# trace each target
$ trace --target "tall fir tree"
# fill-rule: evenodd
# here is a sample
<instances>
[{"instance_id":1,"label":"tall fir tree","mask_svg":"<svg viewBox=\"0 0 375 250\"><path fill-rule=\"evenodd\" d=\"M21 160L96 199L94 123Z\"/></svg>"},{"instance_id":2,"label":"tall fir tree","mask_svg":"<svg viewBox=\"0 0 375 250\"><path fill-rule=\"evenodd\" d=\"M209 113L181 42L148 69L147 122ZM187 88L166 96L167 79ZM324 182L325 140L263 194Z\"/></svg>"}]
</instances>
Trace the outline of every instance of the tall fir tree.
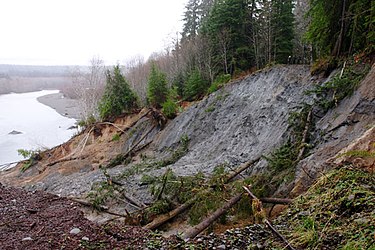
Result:
<instances>
[{"instance_id":1,"label":"tall fir tree","mask_svg":"<svg viewBox=\"0 0 375 250\"><path fill-rule=\"evenodd\" d=\"M369 53L374 52L375 32L374 34L375 22L375 5L373 0L333 0L329 1L321 0L311 0L310 5L310 9L308 13L311 20L307 34L307 38L314 46L319 56L329 55L338 56L349 54L363 50L367 48Z\"/></svg>"},{"instance_id":2,"label":"tall fir tree","mask_svg":"<svg viewBox=\"0 0 375 250\"><path fill-rule=\"evenodd\" d=\"M151 69L148 80L147 98L150 105L155 107L160 108L165 101L167 100L168 94L168 89L166 77L166 74L158 69L155 63L152 63Z\"/></svg>"},{"instance_id":3,"label":"tall fir tree","mask_svg":"<svg viewBox=\"0 0 375 250\"><path fill-rule=\"evenodd\" d=\"M272 48L273 60L278 63L288 63L288 57L293 55L293 50L294 28L293 0L272 0L272 16L271 20L272 34Z\"/></svg>"}]
</instances>

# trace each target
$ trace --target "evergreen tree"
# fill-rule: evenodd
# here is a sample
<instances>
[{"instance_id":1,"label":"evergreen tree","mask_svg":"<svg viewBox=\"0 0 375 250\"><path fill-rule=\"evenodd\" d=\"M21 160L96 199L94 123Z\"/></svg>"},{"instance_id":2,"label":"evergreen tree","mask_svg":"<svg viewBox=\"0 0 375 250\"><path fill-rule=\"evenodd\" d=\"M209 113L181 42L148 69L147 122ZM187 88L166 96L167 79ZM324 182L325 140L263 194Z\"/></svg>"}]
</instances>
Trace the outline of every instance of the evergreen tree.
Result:
<instances>
[{"instance_id":1,"label":"evergreen tree","mask_svg":"<svg viewBox=\"0 0 375 250\"><path fill-rule=\"evenodd\" d=\"M223 69L222 73L232 73L237 69L242 70L246 70L251 66L253 57L249 46L248 39L247 19L248 7L246 0L217 0L215 3L209 15L204 24L203 31L202 29L203 34L209 37L215 47L216 53L219 56L215 59L222 65Z\"/></svg>"},{"instance_id":2,"label":"evergreen tree","mask_svg":"<svg viewBox=\"0 0 375 250\"><path fill-rule=\"evenodd\" d=\"M311 22L308 29L307 36L308 40L312 43L317 50L320 56L328 55L339 56L363 50L367 48L369 53L374 50L375 35L374 31L375 23L375 3L371 0L333 0L329 1L323 0L311 0L310 5L309 15Z\"/></svg>"},{"instance_id":3,"label":"evergreen tree","mask_svg":"<svg viewBox=\"0 0 375 250\"><path fill-rule=\"evenodd\" d=\"M198 98L205 93L206 88L207 90L207 85L198 70L194 70L189 77L186 84L185 91L184 95L185 99L190 100L194 100Z\"/></svg>"},{"instance_id":4,"label":"evergreen tree","mask_svg":"<svg viewBox=\"0 0 375 250\"><path fill-rule=\"evenodd\" d=\"M151 70L149 75L148 84L147 95L148 101L151 106L158 107L158 108L167 100L168 94L168 89L166 77L166 74L160 71L155 64L154 62L151 67Z\"/></svg>"},{"instance_id":5,"label":"evergreen tree","mask_svg":"<svg viewBox=\"0 0 375 250\"><path fill-rule=\"evenodd\" d=\"M292 55L293 51L294 28L294 24L293 5L292 0L272 0L272 15L271 22L272 30L273 58L275 62L280 63L287 63L288 57Z\"/></svg>"},{"instance_id":6,"label":"evergreen tree","mask_svg":"<svg viewBox=\"0 0 375 250\"><path fill-rule=\"evenodd\" d=\"M102 98L99 104L99 114L102 119L108 119L115 116L119 115L123 112L129 112L138 107L138 100L136 95L131 89L125 78L122 74L119 65L113 67L113 72L107 69L106 76L106 84L104 93Z\"/></svg>"},{"instance_id":7,"label":"evergreen tree","mask_svg":"<svg viewBox=\"0 0 375 250\"><path fill-rule=\"evenodd\" d=\"M195 38L198 32L199 27L200 23L200 20L202 12L200 8L201 2L201 0L189 0L186 6L186 10L184 14L184 18L183 20L184 22L182 36L182 41L190 40Z\"/></svg>"}]
</instances>

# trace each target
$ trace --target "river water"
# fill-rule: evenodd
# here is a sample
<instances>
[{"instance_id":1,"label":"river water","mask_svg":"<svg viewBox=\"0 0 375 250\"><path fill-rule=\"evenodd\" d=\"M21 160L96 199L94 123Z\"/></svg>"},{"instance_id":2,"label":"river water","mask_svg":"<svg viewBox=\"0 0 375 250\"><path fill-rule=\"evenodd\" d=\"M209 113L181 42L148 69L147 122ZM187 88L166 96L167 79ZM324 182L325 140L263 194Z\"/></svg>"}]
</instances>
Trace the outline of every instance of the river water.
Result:
<instances>
[{"instance_id":1,"label":"river water","mask_svg":"<svg viewBox=\"0 0 375 250\"><path fill-rule=\"evenodd\" d=\"M17 152L18 149L34 150L49 148L56 146L68 140L77 130L68 130L68 128L74 125L76 120L62 116L53 109L37 101L37 97L60 92L57 90L45 90L41 91L28 93L0 95L0 165L24 159Z\"/></svg>"}]
</instances>

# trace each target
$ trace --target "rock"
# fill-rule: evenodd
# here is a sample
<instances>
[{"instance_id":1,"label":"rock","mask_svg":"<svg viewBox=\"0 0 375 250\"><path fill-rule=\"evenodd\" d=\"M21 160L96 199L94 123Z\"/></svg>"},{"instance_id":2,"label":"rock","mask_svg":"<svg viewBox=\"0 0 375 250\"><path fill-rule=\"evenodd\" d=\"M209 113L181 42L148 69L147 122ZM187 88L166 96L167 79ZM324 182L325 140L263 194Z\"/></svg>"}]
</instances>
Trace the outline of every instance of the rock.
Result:
<instances>
[{"instance_id":1,"label":"rock","mask_svg":"<svg viewBox=\"0 0 375 250\"><path fill-rule=\"evenodd\" d=\"M12 135L16 135L23 134L23 133L19 131L14 130L9 133L7 134Z\"/></svg>"},{"instance_id":2,"label":"rock","mask_svg":"<svg viewBox=\"0 0 375 250\"><path fill-rule=\"evenodd\" d=\"M73 228L70 232L70 234L74 234L75 235L80 233L82 231L78 228Z\"/></svg>"},{"instance_id":3,"label":"rock","mask_svg":"<svg viewBox=\"0 0 375 250\"><path fill-rule=\"evenodd\" d=\"M89 241L89 238L85 236L86 237L82 237L82 240L85 241Z\"/></svg>"},{"instance_id":4,"label":"rock","mask_svg":"<svg viewBox=\"0 0 375 250\"><path fill-rule=\"evenodd\" d=\"M30 237L26 237L21 240L23 241L30 241L34 240Z\"/></svg>"},{"instance_id":5,"label":"rock","mask_svg":"<svg viewBox=\"0 0 375 250\"><path fill-rule=\"evenodd\" d=\"M77 126L71 126L66 130L71 130L76 129L79 127Z\"/></svg>"},{"instance_id":6,"label":"rock","mask_svg":"<svg viewBox=\"0 0 375 250\"><path fill-rule=\"evenodd\" d=\"M224 245L220 245L216 248L219 249L226 249L226 246Z\"/></svg>"}]
</instances>

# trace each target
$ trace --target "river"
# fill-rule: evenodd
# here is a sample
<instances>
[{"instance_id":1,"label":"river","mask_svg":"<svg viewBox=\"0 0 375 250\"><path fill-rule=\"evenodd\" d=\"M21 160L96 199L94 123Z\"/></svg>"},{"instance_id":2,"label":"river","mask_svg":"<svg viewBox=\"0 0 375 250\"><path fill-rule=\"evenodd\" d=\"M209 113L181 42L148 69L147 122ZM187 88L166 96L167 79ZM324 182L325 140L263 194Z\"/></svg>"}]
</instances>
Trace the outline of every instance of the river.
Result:
<instances>
[{"instance_id":1,"label":"river","mask_svg":"<svg viewBox=\"0 0 375 250\"><path fill-rule=\"evenodd\" d=\"M18 161L23 159L17 152L18 149L34 150L50 148L58 145L68 140L73 134L77 132L75 129L71 130L67 129L75 124L76 120L62 116L53 109L37 101L37 97L60 92L57 90L45 90L41 91L28 93L0 95L0 166L7 163Z\"/></svg>"}]
</instances>

